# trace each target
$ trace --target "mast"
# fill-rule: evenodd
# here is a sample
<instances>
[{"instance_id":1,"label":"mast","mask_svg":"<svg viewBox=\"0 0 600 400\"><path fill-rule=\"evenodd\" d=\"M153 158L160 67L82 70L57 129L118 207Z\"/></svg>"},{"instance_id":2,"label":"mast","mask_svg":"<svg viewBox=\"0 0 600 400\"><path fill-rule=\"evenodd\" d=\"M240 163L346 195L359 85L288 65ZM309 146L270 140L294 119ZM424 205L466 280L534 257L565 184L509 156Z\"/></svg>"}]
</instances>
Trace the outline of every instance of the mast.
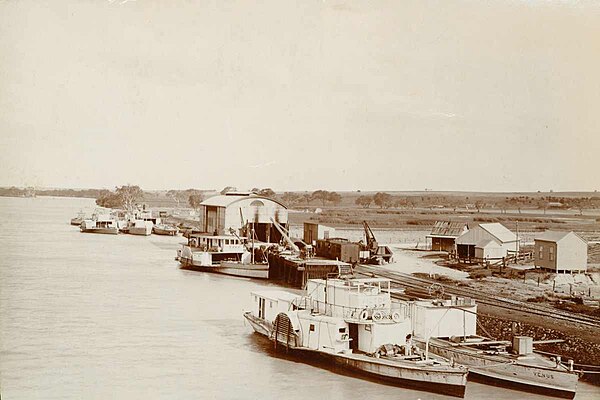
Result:
<instances>
[{"instance_id":1,"label":"mast","mask_svg":"<svg viewBox=\"0 0 600 400\"><path fill-rule=\"evenodd\" d=\"M251 241L252 245L251 256L251 262L253 265L255 261L254 256L255 249L254 242L254 228L252 228L252 236Z\"/></svg>"}]
</instances>

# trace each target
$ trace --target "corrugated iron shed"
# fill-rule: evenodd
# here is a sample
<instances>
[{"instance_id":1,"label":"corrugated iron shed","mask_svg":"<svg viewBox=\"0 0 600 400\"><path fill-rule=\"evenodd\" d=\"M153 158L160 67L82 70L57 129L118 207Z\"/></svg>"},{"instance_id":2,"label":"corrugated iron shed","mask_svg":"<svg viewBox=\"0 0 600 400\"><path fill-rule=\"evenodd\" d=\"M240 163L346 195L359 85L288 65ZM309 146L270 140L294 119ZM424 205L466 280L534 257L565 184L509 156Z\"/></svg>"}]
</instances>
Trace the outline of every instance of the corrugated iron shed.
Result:
<instances>
[{"instance_id":1,"label":"corrugated iron shed","mask_svg":"<svg viewBox=\"0 0 600 400\"><path fill-rule=\"evenodd\" d=\"M544 233L539 236L537 236L533 239L538 240L540 240L550 242L558 242L564 238L571 234L573 234L583 241L585 242L586 241L574 232L570 231L545 231Z\"/></svg>"},{"instance_id":2,"label":"corrugated iron shed","mask_svg":"<svg viewBox=\"0 0 600 400\"><path fill-rule=\"evenodd\" d=\"M456 238L464 233L465 226L468 227L464 222L440 221L436 221L429 236L435 236L452 237Z\"/></svg>"},{"instance_id":3,"label":"corrugated iron shed","mask_svg":"<svg viewBox=\"0 0 600 400\"><path fill-rule=\"evenodd\" d=\"M516 241L517 239L516 235L508 229L503 225L499 223L486 223L484 224L480 224L479 226L493 236L503 243Z\"/></svg>"},{"instance_id":4,"label":"corrugated iron shed","mask_svg":"<svg viewBox=\"0 0 600 400\"><path fill-rule=\"evenodd\" d=\"M237 194L233 195L219 195L211 197L205 200L200 204L203 206L227 207L236 202L242 200L251 198L254 199L262 199L271 201L281 205L282 206L287 208L284 204L279 201L275 199L253 194L245 195L240 195Z\"/></svg>"},{"instance_id":5,"label":"corrugated iron shed","mask_svg":"<svg viewBox=\"0 0 600 400\"><path fill-rule=\"evenodd\" d=\"M201 205L207 206L226 207L231 204L239 200L246 199L250 196L244 195L219 195L217 196L211 197L203 201Z\"/></svg>"}]
</instances>

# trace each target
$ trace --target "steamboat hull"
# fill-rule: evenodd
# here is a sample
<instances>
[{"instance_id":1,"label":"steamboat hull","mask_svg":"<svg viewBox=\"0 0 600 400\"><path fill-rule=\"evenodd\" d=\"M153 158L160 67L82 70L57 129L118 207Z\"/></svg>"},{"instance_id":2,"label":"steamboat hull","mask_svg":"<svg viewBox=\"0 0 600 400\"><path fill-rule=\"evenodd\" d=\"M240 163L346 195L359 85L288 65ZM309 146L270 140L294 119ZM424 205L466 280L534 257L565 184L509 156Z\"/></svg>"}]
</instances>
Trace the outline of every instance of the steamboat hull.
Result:
<instances>
[{"instance_id":1,"label":"steamboat hull","mask_svg":"<svg viewBox=\"0 0 600 400\"><path fill-rule=\"evenodd\" d=\"M445 367L423 367L404 365L400 362L375 358L361 354L332 354L305 348L292 346L282 340L277 340L277 347L283 348L295 355L311 361L317 360L329 366L349 371L358 375L397 386L423 391L438 393L456 397L464 397L468 371L455 368ZM256 333L263 335L273 341L276 340L270 335L271 330L266 322L255 317L248 311L244 316Z\"/></svg>"},{"instance_id":2,"label":"steamboat hull","mask_svg":"<svg viewBox=\"0 0 600 400\"><path fill-rule=\"evenodd\" d=\"M153 229L153 233L159 235L171 236L175 236L178 234L178 230L172 229L166 229L154 227Z\"/></svg>"},{"instance_id":3,"label":"steamboat hull","mask_svg":"<svg viewBox=\"0 0 600 400\"><path fill-rule=\"evenodd\" d=\"M506 359L500 356L480 354L473 350L451 345L442 341L430 341L429 346L430 352L448 359L452 358L457 363L463 365L469 369L470 376L475 379L489 384L521 390L556 397L572 399L576 393L578 374L565 369L551 368L528 364L514 360Z\"/></svg>"},{"instance_id":4,"label":"steamboat hull","mask_svg":"<svg viewBox=\"0 0 600 400\"><path fill-rule=\"evenodd\" d=\"M118 234L118 228L87 228L85 229L81 229L82 234L83 233L87 233L106 234L114 234L114 235Z\"/></svg>"},{"instance_id":5,"label":"steamboat hull","mask_svg":"<svg viewBox=\"0 0 600 400\"><path fill-rule=\"evenodd\" d=\"M270 337L271 327L266 324L265 322L258 319L253 316L250 312L245 312L244 316L256 333L260 334L268 338Z\"/></svg>"},{"instance_id":6,"label":"steamboat hull","mask_svg":"<svg viewBox=\"0 0 600 400\"><path fill-rule=\"evenodd\" d=\"M264 263L258 264L247 264L232 262L222 261L220 265L216 267L218 273L237 276L241 276L250 278L261 279L269 279L269 265Z\"/></svg>"},{"instance_id":7,"label":"steamboat hull","mask_svg":"<svg viewBox=\"0 0 600 400\"><path fill-rule=\"evenodd\" d=\"M127 233L133 235L145 236L149 236L151 234L151 230L150 230L146 228L137 228L131 227L127 229Z\"/></svg>"},{"instance_id":8,"label":"steamboat hull","mask_svg":"<svg viewBox=\"0 0 600 400\"><path fill-rule=\"evenodd\" d=\"M208 266L189 258L183 257L179 257L178 261L179 261L182 269L204 272L208 272L241 277L259 279L269 279L269 269L268 264L244 264L232 261L233 262L220 262L216 264Z\"/></svg>"}]
</instances>

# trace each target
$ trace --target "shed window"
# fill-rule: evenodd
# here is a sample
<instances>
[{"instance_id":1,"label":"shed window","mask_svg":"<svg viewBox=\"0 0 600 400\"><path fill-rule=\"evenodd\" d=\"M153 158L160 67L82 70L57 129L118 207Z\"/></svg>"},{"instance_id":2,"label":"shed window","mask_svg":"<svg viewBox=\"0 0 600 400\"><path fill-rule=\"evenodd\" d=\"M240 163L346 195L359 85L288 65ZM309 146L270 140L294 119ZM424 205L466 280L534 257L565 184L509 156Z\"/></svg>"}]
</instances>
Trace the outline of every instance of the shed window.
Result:
<instances>
[{"instance_id":1,"label":"shed window","mask_svg":"<svg viewBox=\"0 0 600 400\"><path fill-rule=\"evenodd\" d=\"M543 246L539 246L539 253L538 258L541 260L543 260Z\"/></svg>"},{"instance_id":2,"label":"shed window","mask_svg":"<svg viewBox=\"0 0 600 400\"><path fill-rule=\"evenodd\" d=\"M269 301L269 304L270 308L273 308L273 302L271 301Z\"/></svg>"},{"instance_id":3,"label":"shed window","mask_svg":"<svg viewBox=\"0 0 600 400\"><path fill-rule=\"evenodd\" d=\"M346 332L346 328L344 326L343 328L339 328L339 333L344 333Z\"/></svg>"},{"instance_id":4,"label":"shed window","mask_svg":"<svg viewBox=\"0 0 600 400\"><path fill-rule=\"evenodd\" d=\"M310 324L309 331L315 331L315 326L314 324Z\"/></svg>"},{"instance_id":5,"label":"shed window","mask_svg":"<svg viewBox=\"0 0 600 400\"><path fill-rule=\"evenodd\" d=\"M549 247L549 260L552 261L554 260L554 249L553 247Z\"/></svg>"}]
</instances>

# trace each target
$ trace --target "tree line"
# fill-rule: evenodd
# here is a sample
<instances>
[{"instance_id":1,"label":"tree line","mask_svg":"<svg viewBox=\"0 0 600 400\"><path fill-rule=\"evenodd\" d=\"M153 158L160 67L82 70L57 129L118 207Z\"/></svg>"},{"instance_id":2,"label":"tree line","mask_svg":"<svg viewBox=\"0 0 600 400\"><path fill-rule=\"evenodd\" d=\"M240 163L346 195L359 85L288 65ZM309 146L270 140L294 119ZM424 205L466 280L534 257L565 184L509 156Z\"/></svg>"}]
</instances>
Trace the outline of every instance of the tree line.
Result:
<instances>
[{"instance_id":1,"label":"tree line","mask_svg":"<svg viewBox=\"0 0 600 400\"><path fill-rule=\"evenodd\" d=\"M122 186L117 186L114 191L103 190L96 199L96 204L103 207L121 209L131 212L141 204L144 200L145 193L138 185L124 185ZM166 195L177 203L177 207L187 205L196 210L200 209L200 205L204 199L204 195L202 191L195 189L189 189L185 190L169 190Z\"/></svg>"}]
</instances>

